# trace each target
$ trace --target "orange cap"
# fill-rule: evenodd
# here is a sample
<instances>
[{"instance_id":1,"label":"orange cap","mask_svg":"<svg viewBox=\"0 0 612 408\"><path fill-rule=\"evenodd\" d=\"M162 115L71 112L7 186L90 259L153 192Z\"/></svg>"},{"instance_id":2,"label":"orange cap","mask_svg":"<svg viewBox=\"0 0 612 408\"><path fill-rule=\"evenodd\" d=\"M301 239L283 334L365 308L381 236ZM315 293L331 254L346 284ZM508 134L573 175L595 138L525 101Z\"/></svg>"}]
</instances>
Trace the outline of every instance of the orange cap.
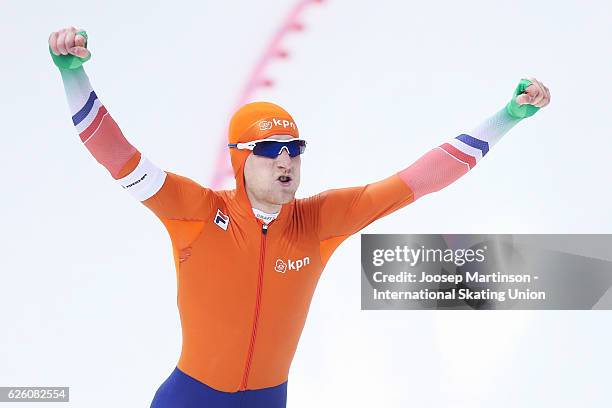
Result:
<instances>
[{"instance_id":1,"label":"orange cap","mask_svg":"<svg viewBox=\"0 0 612 408\"><path fill-rule=\"evenodd\" d=\"M263 139L273 135L287 134L297 138L299 134L297 127L291 115L281 107L273 103L267 102L254 102L245 105L235 112L230 121L228 137L228 143L232 144L239 143L243 143L255 140ZM230 148L231 161L235 176L242 175L242 168L246 159L251 152L248 150L241 150Z\"/></svg>"}]
</instances>

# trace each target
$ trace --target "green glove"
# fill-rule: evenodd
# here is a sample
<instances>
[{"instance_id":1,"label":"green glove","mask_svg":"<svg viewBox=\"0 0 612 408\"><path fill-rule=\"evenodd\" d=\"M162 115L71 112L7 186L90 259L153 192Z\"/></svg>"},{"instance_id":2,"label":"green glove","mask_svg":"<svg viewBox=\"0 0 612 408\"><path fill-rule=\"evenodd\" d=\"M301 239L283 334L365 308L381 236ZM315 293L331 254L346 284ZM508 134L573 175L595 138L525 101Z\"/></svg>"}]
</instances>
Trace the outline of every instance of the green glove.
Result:
<instances>
[{"instance_id":1,"label":"green glove","mask_svg":"<svg viewBox=\"0 0 612 408\"><path fill-rule=\"evenodd\" d=\"M540 108L533 105L527 104L519 105L516 101L517 96L524 93L525 89L532 84L529 80L522 78L515 90L512 98L510 102L506 105L506 109L509 114L514 118L521 119L529 117L535 114Z\"/></svg>"},{"instance_id":2,"label":"green glove","mask_svg":"<svg viewBox=\"0 0 612 408\"><path fill-rule=\"evenodd\" d=\"M82 66L82 64L89 60L91 57L91 52L87 57L83 58L77 56L71 55L55 55L49 45L49 50L54 63L58 68L66 70L71 70L76 69ZM76 34L83 36L85 39L85 47L87 47L87 42L88 38L85 31L81 31Z\"/></svg>"}]
</instances>

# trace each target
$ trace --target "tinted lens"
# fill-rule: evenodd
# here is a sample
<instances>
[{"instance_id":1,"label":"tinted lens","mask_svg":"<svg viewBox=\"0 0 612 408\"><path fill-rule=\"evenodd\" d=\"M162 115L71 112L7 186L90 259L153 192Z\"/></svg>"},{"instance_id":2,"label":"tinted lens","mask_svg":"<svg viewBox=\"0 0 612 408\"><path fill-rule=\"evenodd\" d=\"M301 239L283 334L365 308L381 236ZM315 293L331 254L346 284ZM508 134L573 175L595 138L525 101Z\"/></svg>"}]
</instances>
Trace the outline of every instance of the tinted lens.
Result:
<instances>
[{"instance_id":1,"label":"tinted lens","mask_svg":"<svg viewBox=\"0 0 612 408\"><path fill-rule=\"evenodd\" d=\"M301 154L305 152L306 142L303 140L296 140L286 143L288 147L290 157L294 157Z\"/></svg>"},{"instance_id":2,"label":"tinted lens","mask_svg":"<svg viewBox=\"0 0 612 408\"><path fill-rule=\"evenodd\" d=\"M304 140L296 140L287 142L271 141L267 141L257 142L252 152L256 155L263 156L271 158L276 158L280 153L284 146L286 147L291 157L294 157L300 154L304 153L306 144Z\"/></svg>"},{"instance_id":3,"label":"tinted lens","mask_svg":"<svg viewBox=\"0 0 612 408\"><path fill-rule=\"evenodd\" d=\"M278 154L283 145L282 143L271 141L263 141L261 142L257 142L253 150L253 154L267 157L271 158L275 158Z\"/></svg>"}]
</instances>

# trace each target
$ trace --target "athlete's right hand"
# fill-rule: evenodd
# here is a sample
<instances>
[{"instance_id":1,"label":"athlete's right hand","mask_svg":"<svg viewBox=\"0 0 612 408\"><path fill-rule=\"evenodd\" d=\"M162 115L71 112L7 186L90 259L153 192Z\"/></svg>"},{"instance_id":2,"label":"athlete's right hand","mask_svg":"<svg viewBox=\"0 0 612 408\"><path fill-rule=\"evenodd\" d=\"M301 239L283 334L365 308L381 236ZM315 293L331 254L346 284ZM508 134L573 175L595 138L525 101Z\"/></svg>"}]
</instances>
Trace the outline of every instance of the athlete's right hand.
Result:
<instances>
[{"instance_id":1,"label":"athlete's right hand","mask_svg":"<svg viewBox=\"0 0 612 408\"><path fill-rule=\"evenodd\" d=\"M78 29L74 27L68 27L55 32L52 32L49 37L49 45L52 51L56 55L66 55L70 54L82 58L88 57L91 53L85 47L86 41L85 37L77 33L85 30Z\"/></svg>"},{"instance_id":2,"label":"athlete's right hand","mask_svg":"<svg viewBox=\"0 0 612 408\"><path fill-rule=\"evenodd\" d=\"M91 54L87 47L87 35L84 30L81 30L74 27L68 27L60 30L56 32L52 32L49 37L49 51L56 66L62 70L70 70L79 68L82 64L90 59Z\"/></svg>"}]
</instances>

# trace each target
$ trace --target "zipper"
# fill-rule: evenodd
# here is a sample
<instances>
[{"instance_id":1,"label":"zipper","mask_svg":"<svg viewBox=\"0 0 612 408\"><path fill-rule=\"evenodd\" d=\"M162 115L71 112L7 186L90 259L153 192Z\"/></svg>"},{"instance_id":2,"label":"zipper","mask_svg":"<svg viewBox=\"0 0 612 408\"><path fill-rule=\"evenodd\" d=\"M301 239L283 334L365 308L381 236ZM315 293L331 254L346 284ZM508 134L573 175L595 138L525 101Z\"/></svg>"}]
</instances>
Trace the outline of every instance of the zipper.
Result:
<instances>
[{"instance_id":1,"label":"zipper","mask_svg":"<svg viewBox=\"0 0 612 408\"><path fill-rule=\"evenodd\" d=\"M263 223L261 232L262 232L260 248L260 255L257 290L253 325L245 369L240 387L240 390L245 390L246 388L254 351L254 347L256 338L260 307L263 282L264 261L265 257L266 238L268 225Z\"/></svg>"}]
</instances>

